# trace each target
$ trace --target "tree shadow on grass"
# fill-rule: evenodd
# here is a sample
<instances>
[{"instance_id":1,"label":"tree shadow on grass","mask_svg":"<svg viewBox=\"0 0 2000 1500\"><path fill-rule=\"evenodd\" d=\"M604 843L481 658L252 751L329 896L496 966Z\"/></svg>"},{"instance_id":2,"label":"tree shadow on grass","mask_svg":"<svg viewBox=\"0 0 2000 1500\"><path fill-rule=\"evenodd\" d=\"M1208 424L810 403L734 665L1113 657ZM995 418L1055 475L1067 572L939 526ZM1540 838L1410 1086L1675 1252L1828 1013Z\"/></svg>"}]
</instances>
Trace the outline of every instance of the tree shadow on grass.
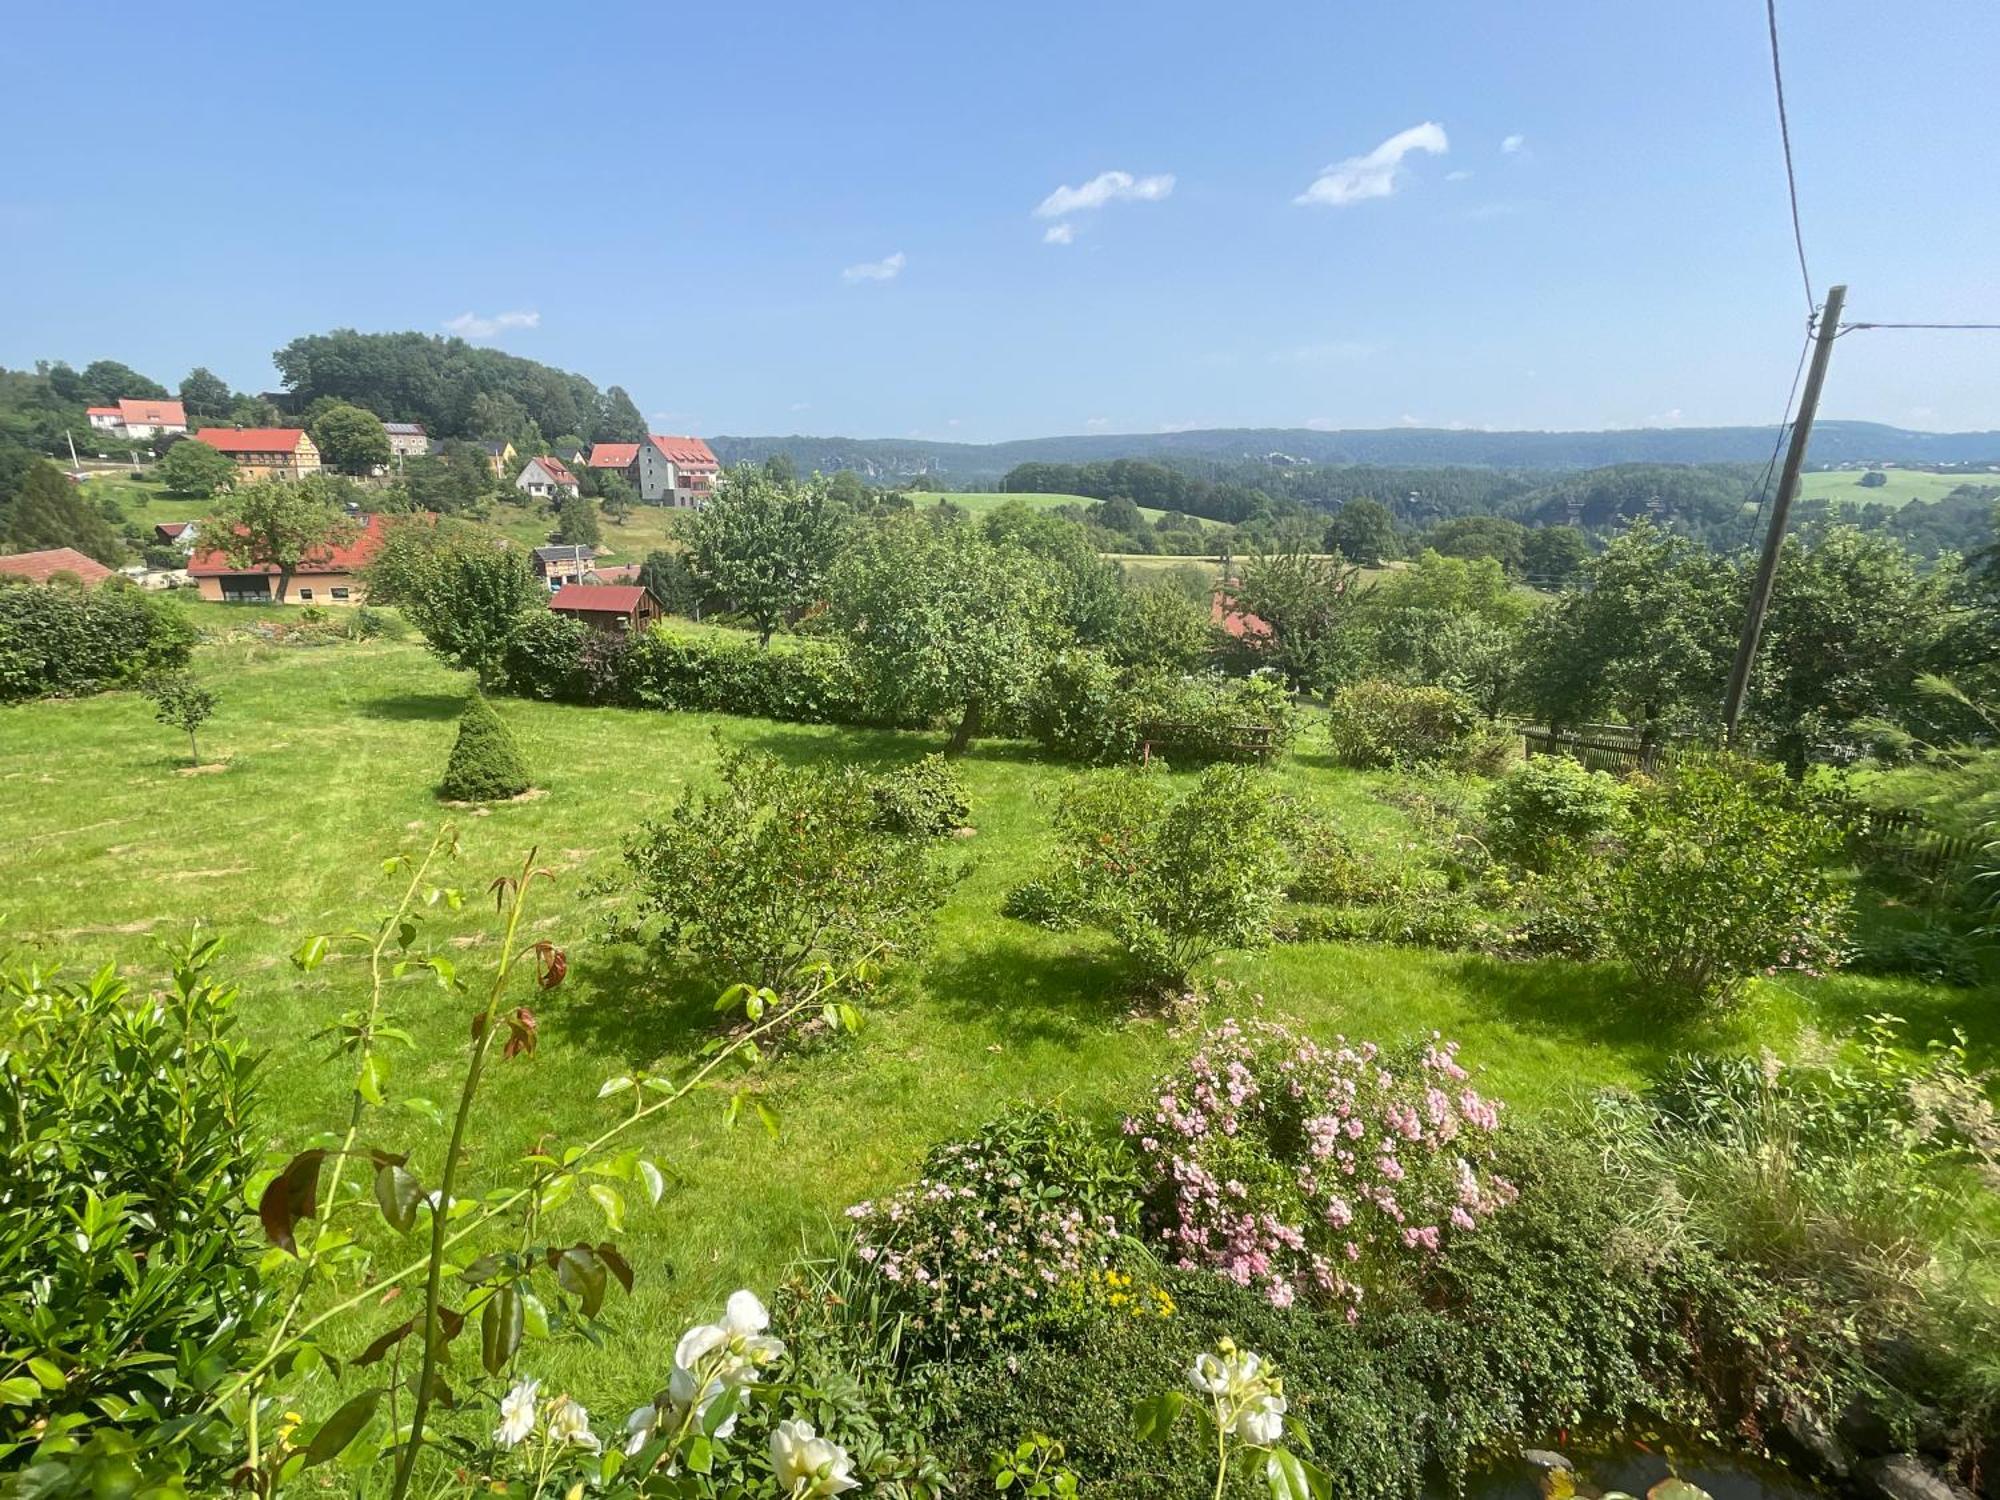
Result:
<instances>
[{"instance_id":1,"label":"tree shadow on grass","mask_svg":"<svg viewBox=\"0 0 2000 1500\"><path fill-rule=\"evenodd\" d=\"M1634 995L1627 974L1612 965L1583 965L1559 960L1513 961L1470 955L1458 958L1449 971L1456 984L1521 1033L1585 1044L1618 1052L1646 1071L1656 1070L1679 1052L1742 1046L1744 1029L1740 1015L1709 1020L1665 1018Z\"/></svg>"},{"instance_id":2,"label":"tree shadow on grass","mask_svg":"<svg viewBox=\"0 0 2000 1500\"><path fill-rule=\"evenodd\" d=\"M364 716L393 721L440 721L456 719L464 712L468 699L462 694L410 693L364 699L356 704L356 711Z\"/></svg>"},{"instance_id":3,"label":"tree shadow on grass","mask_svg":"<svg viewBox=\"0 0 2000 1500\"><path fill-rule=\"evenodd\" d=\"M1827 1033L1849 1035L1863 1031L1872 1017L1884 1014L1900 1018L1903 1044L1915 1050L1932 1042L1949 1043L1955 1030L1965 1034L1968 1060L1974 1068L1989 1069L2000 1065L2000 987L1966 988L1924 982L1913 978L1886 978L1838 974L1798 987L1809 1019Z\"/></svg>"},{"instance_id":4,"label":"tree shadow on grass","mask_svg":"<svg viewBox=\"0 0 2000 1500\"><path fill-rule=\"evenodd\" d=\"M788 764L823 764L831 762L856 765L869 769L887 769L910 764L929 754L943 752L948 737L943 731L931 732L841 727L831 731L814 732L803 728L772 726L743 737L740 744L769 754ZM976 742L960 757L964 762L1039 763L1044 759L1038 747L1026 741L991 740Z\"/></svg>"},{"instance_id":5,"label":"tree shadow on grass","mask_svg":"<svg viewBox=\"0 0 2000 1500\"><path fill-rule=\"evenodd\" d=\"M1002 933L984 946L935 955L922 972L923 985L935 1001L962 1017L982 1021L1013 1041L1074 1044L1102 1031L1107 1021L1117 1015L1128 996L1125 970L1112 955L1089 951L1048 952L1029 941Z\"/></svg>"},{"instance_id":6,"label":"tree shadow on grass","mask_svg":"<svg viewBox=\"0 0 2000 1500\"><path fill-rule=\"evenodd\" d=\"M603 1055L617 1056L633 1067L644 1067L662 1059L687 1056L719 1031L722 1019L713 1008L722 987L690 971L658 960L645 948L623 943L597 948L587 968L582 966L560 992L560 1003L544 1005L540 1023L546 1031Z\"/></svg>"}]
</instances>

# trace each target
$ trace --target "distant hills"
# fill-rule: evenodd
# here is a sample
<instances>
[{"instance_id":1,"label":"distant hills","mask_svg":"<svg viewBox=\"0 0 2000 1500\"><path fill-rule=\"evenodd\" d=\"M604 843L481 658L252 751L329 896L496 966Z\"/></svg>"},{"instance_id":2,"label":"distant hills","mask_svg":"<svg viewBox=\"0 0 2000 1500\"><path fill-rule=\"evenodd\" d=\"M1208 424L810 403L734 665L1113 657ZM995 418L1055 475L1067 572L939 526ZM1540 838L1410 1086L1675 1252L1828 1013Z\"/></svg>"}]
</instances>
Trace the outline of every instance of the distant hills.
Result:
<instances>
[{"instance_id":1,"label":"distant hills","mask_svg":"<svg viewBox=\"0 0 2000 1500\"><path fill-rule=\"evenodd\" d=\"M929 474L956 484L993 481L1023 462L1078 463L1119 458L1267 463L1279 467L1310 463L1397 466L1471 466L1531 470L1587 469L1622 463L1766 462L1773 450L1775 428L1746 426L1559 432L1404 428L1333 431L1300 428L1220 429L1145 434L1060 436L987 444L797 436L722 436L709 441L724 464L788 455L802 472L853 469L866 476L887 479ZM1864 421L1821 420L1814 428L1809 460L1817 467L1845 463L1945 464L2000 464L2000 431L1935 434Z\"/></svg>"}]
</instances>

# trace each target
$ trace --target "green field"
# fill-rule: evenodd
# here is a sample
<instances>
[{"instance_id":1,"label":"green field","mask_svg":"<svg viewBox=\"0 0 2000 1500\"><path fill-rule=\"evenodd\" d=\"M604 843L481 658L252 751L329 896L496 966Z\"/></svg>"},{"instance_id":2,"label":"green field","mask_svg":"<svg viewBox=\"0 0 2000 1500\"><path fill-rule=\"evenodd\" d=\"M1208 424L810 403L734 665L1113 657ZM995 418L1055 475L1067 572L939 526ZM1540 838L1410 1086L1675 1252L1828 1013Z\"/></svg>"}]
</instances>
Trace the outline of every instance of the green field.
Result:
<instances>
[{"instance_id":1,"label":"green field","mask_svg":"<svg viewBox=\"0 0 2000 1500\"><path fill-rule=\"evenodd\" d=\"M984 513L1009 503L1020 502L1034 509L1055 509L1069 505L1086 511L1100 503L1091 497L1067 494L980 492L957 493L911 491L909 497L915 506L934 505L943 499L975 515ZM1160 509L1140 506L1140 514L1150 521L1157 521L1169 513Z\"/></svg>"},{"instance_id":2,"label":"green field","mask_svg":"<svg viewBox=\"0 0 2000 1500\"><path fill-rule=\"evenodd\" d=\"M1937 501L1964 484L2000 486L2000 475L1944 474L1908 469L1891 469L1884 471L1887 482L1883 487L1865 488L1859 484L1862 472L1850 470L1809 472L1800 475L1800 498L1899 507L1914 500Z\"/></svg>"},{"instance_id":3,"label":"green field","mask_svg":"<svg viewBox=\"0 0 2000 1500\"><path fill-rule=\"evenodd\" d=\"M282 648L232 628L202 646L194 667L222 696L202 749L222 769L187 775L180 742L133 692L0 708L0 812L7 948L88 967L111 959L157 976L157 943L200 925L225 936L249 1036L273 1054L265 1092L274 1152L302 1148L341 1116L349 1082L315 1034L360 997L358 966L343 957L304 977L286 959L303 937L368 925L385 900L380 860L454 817L464 840L456 882L475 893L534 847L558 881L538 896L529 929L569 949L570 982L540 999L540 1053L495 1067L475 1130L474 1175L491 1182L537 1139L575 1140L608 1119L596 1089L609 1076L689 1058L713 1024L706 993L641 949L606 940L592 881L619 873L624 834L711 772L721 746L750 745L782 757L889 766L937 748L938 737L500 700L545 795L483 811L442 809L432 795L468 685L411 641ZM1046 835L1041 796L1071 771L1037 761L1029 746L996 741L963 761L978 835L952 847L972 868L944 911L933 956L887 984L859 1037L772 1065L765 1086L783 1118L782 1138L722 1127L720 1093L660 1122L641 1144L675 1175L666 1203L634 1213L623 1240L642 1280L634 1298L613 1300L608 1343L552 1345L541 1373L595 1392L613 1409L658 1385L673 1334L737 1284L769 1289L789 1256L820 1243L844 1206L909 1178L929 1144L962 1133L1013 1099L1054 1099L1106 1123L1143 1097L1147 1079L1189 1045L1159 1020L1130 1012L1112 955L1096 936L1048 933L997 916L1003 893L1036 865ZM1596 1085L1633 1081L1686 1046L1791 1048L1807 1026L1841 1034L1870 1012L1891 1011L1936 1034L1966 1002L1946 991L1864 979L1765 982L1745 1012L1710 1028L1675 1030L1628 1010L1606 973L1559 963L1528 964L1384 947L1306 944L1214 964L1210 1018L1249 1011L1386 1042L1441 1027L1518 1112L1549 1109ZM390 1092L445 1099L456 1085L468 1003L412 979L391 1000L418 1047L397 1059ZM1387 778L1336 770L1308 743L1276 773L1336 811L1361 845L1398 859L1413 837L1403 814L1381 798ZM487 903L473 899L437 919L436 936L474 982L493 953ZM270 611L210 605L194 616L205 629L270 618ZM420 1139L389 1110L370 1134L384 1146ZM599 1234L591 1210L568 1208L550 1233Z\"/></svg>"}]
</instances>

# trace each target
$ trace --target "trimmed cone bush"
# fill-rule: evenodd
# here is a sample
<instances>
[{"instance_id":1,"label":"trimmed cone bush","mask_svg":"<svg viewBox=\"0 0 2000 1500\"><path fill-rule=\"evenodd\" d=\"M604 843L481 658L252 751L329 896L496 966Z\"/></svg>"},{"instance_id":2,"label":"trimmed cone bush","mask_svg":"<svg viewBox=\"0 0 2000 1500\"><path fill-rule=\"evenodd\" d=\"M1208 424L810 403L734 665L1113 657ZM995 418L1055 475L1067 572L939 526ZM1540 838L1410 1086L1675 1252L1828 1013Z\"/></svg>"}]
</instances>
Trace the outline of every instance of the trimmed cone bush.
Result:
<instances>
[{"instance_id":1,"label":"trimmed cone bush","mask_svg":"<svg viewBox=\"0 0 2000 1500\"><path fill-rule=\"evenodd\" d=\"M439 792L445 798L458 801L490 801L510 798L528 790L531 784L518 748L506 726L482 696L472 697L459 721L458 733Z\"/></svg>"}]
</instances>

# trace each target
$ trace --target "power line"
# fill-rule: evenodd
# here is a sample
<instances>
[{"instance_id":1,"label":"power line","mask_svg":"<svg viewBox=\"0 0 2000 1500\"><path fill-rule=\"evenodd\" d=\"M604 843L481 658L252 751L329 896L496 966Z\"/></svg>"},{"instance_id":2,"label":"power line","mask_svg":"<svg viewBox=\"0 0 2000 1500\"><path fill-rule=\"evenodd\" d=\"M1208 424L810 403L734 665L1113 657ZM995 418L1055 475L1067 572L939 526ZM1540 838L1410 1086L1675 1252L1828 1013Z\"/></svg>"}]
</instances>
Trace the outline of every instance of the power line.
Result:
<instances>
[{"instance_id":1,"label":"power line","mask_svg":"<svg viewBox=\"0 0 2000 1500\"><path fill-rule=\"evenodd\" d=\"M1780 421L1777 425L1772 452L1757 487L1758 505L1751 532L1753 539L1762 528L1765 508L1771 496L1770 482L1791 423L1792 410L1813 342L1818 312L1816 308L1809 318L1793 378Z\"/></svg>"},{"instance_id":2,"label":"power line","mask_svg":"<svg viewBox=\"0 0 2000 1500\"><path fill-rule=\"evenodd\" d=\"M1809 312L1817 307L1807 263L1799 209L1798 195L1782 76L1776 8L1776 0L1766 0L1772 67L1787 180L1791 218L1800 270Z\"/></svg>"}]
</instances>

